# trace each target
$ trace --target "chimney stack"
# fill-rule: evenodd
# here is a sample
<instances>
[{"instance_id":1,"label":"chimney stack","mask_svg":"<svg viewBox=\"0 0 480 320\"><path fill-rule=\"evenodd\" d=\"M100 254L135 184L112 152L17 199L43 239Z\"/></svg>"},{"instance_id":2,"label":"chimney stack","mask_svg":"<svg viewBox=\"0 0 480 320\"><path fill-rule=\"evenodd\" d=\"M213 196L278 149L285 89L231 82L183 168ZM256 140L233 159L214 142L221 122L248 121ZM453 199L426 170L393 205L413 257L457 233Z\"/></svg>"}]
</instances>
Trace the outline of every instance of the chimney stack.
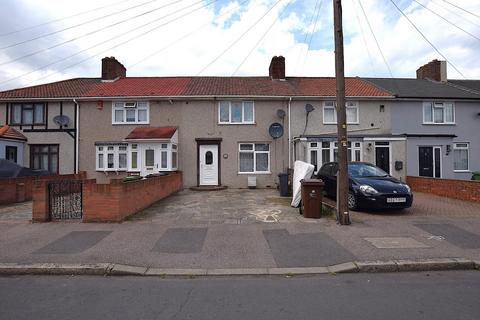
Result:
<instances>
[{"instance_id":1,"label":"chimney stack","mask_svg":"<svg viewBox=\"0 0 480 320\"><path fill-rule=\"evenodd\" d=\"M285 80L285 58L282 56L274 56L271 61L269 68L269 75L272 80Z\"/></svg>"},{"instance_id":2,"label":"chimney stack","mask_svg":"<svg viewBox=\"0 0 480 320\"><path fill-rule=\"evenodd\" d=\"M435 59L428 63L422 66L416 71L417 79L428 79L440 82L447 82L447 70L446 61L440 61Z\"/></svg>"},{"instance_id":3,"label":"chimney stack","mask_svg":"<svg viewBox=\"0 0 480 320\"><path fill-rule=\"evenodd\" d=\"M120 77L126 77L126 68L114 57L106 57L102 59L102 80L114 80Z\"/></svg>"}]
</instances>

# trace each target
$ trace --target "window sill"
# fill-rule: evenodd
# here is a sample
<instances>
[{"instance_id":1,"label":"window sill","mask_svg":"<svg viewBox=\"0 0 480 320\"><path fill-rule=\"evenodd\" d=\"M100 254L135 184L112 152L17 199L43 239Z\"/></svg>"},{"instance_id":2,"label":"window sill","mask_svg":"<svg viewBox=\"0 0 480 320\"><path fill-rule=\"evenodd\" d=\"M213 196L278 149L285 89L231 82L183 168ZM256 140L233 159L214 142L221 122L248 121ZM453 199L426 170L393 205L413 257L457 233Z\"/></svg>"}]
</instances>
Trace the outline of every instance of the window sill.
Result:
<instances>
[{"instance_id":1,"label":"window sill","mask_svg":"<svg viewBox=\"0 0 480 320\"><path fill-rule=\"evenodd\" d=\"M337 125L337 122L323 122L324 125ZM358 125L361 123L357 122L353 122L355 123L347 123L347 125Z\"/></svg>"},{"instance_id":2,"label":"window sill","mask_svg":"<svg viewBox=\"0 0 480 320\"><path fill-rule=\"evenodd\" d=\"M125 169L96 169L97 172L125 172L127 171L126 167Z\"/></svg>"},{"instance_id":3,"label":"window sill","mask_svg":"<svg viewBox=\"0 0 480 320\"><path fill-rule=\"evenodd\" d=\"M226 125L226 126L233 125L256 125L256 122L252 122L236 123L228 123L218 122L217 125L223 125L221 126Z\"/></svg>"},{"instance_id":4,"label":"window sill","mask_svg":"<svg viewBox=\"0 0 480 320\"><path fill-rule=\"evenodd\" d=\"M147 122L112 122L112 125L148 125L151 123Z\"/></svg>"},{"instance_id":5,"label":"window sill","mask_svg":"<svg viewBox=\"0 0 480 320\"><path fill-rule=\"evenodd\" d=\"M269 172L239 172L236 174L241 175L270 175L273 173Z\"/></svg>"},{"instance_id":6,"label":"window sill","mask_svg":"<svg viewBox=\"0 0 480 320\"><path fill-rule=\"evenodd\" d=\"M422 123L423 125L432 126L456 126L456 123Z\"/></svg>"},{"instance_id":7,"label":"window sill","mask_svg":"<svg viewBox=\"0 0 480 320\"><path fill-rule=\"evenodd\" d=\"M454 170L455 173L470 173L473 171L469 170Z\"/></svg>"}]
</instances>

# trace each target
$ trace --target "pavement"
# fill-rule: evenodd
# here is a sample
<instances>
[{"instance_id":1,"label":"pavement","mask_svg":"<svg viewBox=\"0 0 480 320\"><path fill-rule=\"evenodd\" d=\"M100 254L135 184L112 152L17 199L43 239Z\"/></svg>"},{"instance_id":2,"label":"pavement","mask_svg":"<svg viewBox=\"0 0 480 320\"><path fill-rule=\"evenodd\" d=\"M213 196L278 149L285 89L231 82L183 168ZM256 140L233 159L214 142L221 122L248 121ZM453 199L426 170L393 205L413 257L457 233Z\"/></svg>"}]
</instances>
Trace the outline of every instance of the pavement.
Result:
<instances>
[{"instance_id":1,"label":"pavement","mask_svg":"<svg viewBox=\"0 0 480 320\"><path fill-rule=\"evenodd\" d=\"M39 273L44 269L58 270L62 273L122 274L162 275L195 274L303 274L318 273L462 269L474 269L480 259L480 204L416 193L414 205L411 209L394 212L352 212L352 226L339 226L332 216L315 219L306 219L299 215L297 209L289 207L289 199L279 197L276 190L228 190L204 192L185 190L160 201L122 223L99 223L85 224L76 222L32 223L20 218L28 204L20 204L18 209L0 208L0 272Z\"/></svg>"},{"instance_id":2,"label":"pavement","mask_svg":"<svg viewBox=\"0 0 480 320\"><path fill-rule=\"evenodd\" d=\"M116 319L263 319L268 320L299 319L353 319L378 320L424 319L447 320L480 319L480 307L478 301L480 294L480 271L450 271L446 272L432 272L373 274L356 274L304 276L248 277L169 278L153 277L127 277L59 276L55 277L41 276L22 276L0 277L0 319L99 319L103 320Z\"/></svg>"}]
</instances>

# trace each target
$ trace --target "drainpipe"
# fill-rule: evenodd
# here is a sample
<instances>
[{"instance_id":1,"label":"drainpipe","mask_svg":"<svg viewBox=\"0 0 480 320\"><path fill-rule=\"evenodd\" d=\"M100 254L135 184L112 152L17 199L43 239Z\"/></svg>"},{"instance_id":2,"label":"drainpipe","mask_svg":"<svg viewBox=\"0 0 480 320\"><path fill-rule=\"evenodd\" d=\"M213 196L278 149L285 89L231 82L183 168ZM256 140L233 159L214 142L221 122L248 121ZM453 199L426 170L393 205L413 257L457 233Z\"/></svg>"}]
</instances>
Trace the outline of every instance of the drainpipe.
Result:
<instances>
[{"instance_id":1,"label":"drainpipe","mask_svg":"<svg viewBox=\"0 0 480 320\"><path fill-rule=\"evenodd\" d=\"M74 153L75 151L74 159L75 163L74 164L74 170L75 174L78 174L79 162L79 103L75 100L77 99L73 99L73 101L76 107L75 108L75 148Z\"/></svg>"},{"instance_id":2,"label":"drainpipe","mask_svg":"<svg viewBox=\"0 0 480 320\"><path fill-rule=\"evenodd\" d=\"M289 98L288 107L288 168L292 168L291 163L291 105L292 97Z\"/></svg>"}]
</instances>

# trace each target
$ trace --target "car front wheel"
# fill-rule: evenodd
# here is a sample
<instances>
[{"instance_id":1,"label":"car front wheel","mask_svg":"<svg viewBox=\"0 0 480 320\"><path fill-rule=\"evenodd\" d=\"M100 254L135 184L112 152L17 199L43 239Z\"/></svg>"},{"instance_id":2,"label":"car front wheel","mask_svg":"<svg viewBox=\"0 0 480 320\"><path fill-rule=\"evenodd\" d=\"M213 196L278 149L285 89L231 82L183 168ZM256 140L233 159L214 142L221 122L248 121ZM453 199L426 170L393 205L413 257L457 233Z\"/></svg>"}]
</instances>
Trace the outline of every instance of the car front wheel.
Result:
<instances>
[{"instance_id":1,"label":"car front wheel","mask_svg":"<svg viewBox=\"0 0 480 320\"><path fill-rule=\"evenodd\" d=\"M357 201L356 196L352 193L354 192L349 192L348 195L348 209L351 210L356 210L357 208Z\"/></svg>"}]
</instances>

